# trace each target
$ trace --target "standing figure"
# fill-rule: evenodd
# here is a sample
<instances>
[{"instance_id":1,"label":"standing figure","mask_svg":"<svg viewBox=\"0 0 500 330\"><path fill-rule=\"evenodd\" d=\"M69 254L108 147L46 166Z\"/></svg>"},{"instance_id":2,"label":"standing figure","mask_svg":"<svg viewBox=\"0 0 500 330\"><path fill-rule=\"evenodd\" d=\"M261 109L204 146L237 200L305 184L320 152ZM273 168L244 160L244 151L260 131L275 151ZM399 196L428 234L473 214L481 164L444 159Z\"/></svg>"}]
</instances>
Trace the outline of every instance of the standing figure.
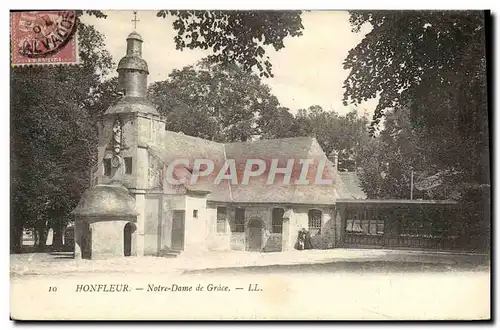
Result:
<instances>
[{"instance_id":1,"label":"standing figure","mask_svg":"<svg viewBox=\"0 0 500 330\"><path fill-rule=\"evenodd\" d=\"M305 246L305 229L303 228L298 232L298 236L297 241L295 245L295 249L300 250L304 250Z\"/></svg>"},{"instance_id":2,"label":"standing figure","mask_svg":"<svg viewBox=\"0 0 500 330\"><path fill-rule=\"evenodd\" d=\"M314 248L312 246L311 236L309 231L304 229L304 249L310 249Z\"/></svg>"}]
</instances>

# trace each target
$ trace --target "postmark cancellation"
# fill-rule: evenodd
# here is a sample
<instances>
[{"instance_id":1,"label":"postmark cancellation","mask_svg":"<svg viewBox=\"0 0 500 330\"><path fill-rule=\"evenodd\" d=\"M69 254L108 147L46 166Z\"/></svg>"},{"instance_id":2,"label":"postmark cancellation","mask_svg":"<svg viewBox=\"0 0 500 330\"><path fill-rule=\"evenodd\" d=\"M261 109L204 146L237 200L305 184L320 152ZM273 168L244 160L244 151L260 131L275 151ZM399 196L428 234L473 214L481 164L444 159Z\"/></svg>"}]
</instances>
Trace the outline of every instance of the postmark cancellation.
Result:
<instances>
[{"instance_id":1,"label":"postmark cancellation","mask_svg":"<svg viewBox=\"0 0 500 330\"><path fill-rule=\"evenodd\" d=\"M77 32L78 19L75 11L66 10L64 11L11 11L11 66L36 65L48 65L79 64Z\"/></svg>"}]
</instances>

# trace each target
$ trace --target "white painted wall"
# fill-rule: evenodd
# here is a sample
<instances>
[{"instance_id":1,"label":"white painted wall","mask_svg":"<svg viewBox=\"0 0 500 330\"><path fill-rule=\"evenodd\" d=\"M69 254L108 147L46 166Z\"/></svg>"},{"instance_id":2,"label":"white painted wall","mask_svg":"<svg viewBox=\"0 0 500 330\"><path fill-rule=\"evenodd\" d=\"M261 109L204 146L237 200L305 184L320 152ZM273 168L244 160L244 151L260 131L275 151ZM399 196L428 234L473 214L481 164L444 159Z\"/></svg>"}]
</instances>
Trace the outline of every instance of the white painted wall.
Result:
<instances>
[{"instance_id":1,"label":"white painted wall","mask_svg":"<svg viewBox=\"0 0 500 330\"><path fill-rule=\"evenodd\" d=\"M184 251L198 251L207 249L206 238L206 225L207 221L206 202L206 197L196 196L186 196L185 201L186 218L185 219L185 244ZM197 209L197 218L193 218L193 211Z\"/></svg>"}]
</instances>

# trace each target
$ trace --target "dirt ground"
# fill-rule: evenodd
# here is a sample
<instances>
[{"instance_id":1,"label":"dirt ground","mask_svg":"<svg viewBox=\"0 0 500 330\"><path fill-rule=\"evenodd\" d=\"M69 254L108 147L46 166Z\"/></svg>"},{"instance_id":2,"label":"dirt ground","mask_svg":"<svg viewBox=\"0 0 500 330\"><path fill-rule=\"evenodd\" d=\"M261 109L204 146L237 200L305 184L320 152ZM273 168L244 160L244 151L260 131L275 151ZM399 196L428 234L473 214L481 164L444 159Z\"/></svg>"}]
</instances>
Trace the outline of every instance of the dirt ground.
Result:
<instances>
[{"instance_id":1,"label":"dirt ground","mask_svg":"<svg viewBox=\"0 0 500 330\"><path fill-rule=\"evenodd\" d=\"M16 319L33 320L260 320L268 319L278 320L397 320L488 319L490 315L490 268L488 255L459 254L413 251L336 249L283 252L279 253L214 252L191 255L182 255L178 258L132 257L103 260L73 260L71 254L64 253L11 255L11 316ZM130 290L121 293L85 291L81 288L109 288L111 284L125 286Z\"/></svg>"},{"instance_id":2,"label":"dirt ground","mask_svg":"<svg viewBox=\"0 0 500 330\"><path fill-rule=\"evenodd\" d=\"M139 273L182 273L198 271L237 270L246 272L272 266L276 268L293 266L304 271L311 269L328 269L328 271L357 271L361 269L376 271L421 271L432 270L436 271L459 270L475 271L489 269L489 256L482 254L455 253L401 250L338 249L329 250L313 250L267 253L243 252L236 251L212 252L201 252L197 254L182 254L176 258L150 257L127 257L102 260L74 260L72 253L66 252L12 254L10 260L10 265L11 276L36 275L49 275L65 273L111 273L116 272Z\"/></svg>"}]
</instances>

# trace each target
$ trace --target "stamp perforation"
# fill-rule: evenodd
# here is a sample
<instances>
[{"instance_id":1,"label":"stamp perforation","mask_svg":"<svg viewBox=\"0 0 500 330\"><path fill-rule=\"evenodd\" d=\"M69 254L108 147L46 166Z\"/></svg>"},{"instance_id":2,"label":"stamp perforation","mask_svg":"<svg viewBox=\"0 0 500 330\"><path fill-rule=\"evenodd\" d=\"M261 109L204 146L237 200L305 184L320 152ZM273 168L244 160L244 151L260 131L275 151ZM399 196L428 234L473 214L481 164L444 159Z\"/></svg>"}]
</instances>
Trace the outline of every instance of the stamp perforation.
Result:
<instances>
[{"instance_id":1,"label":"stamp perforation","mask_svg":"<svg viewBox=\"0 0 500 330\"><path fill-rule=\"evenodd\" d=\"M16 48L21 38L26 38L24 42L30 44L32 41L34 50L40 42L36 36L33 36L33 31L24 31L24 34L19 32L21 15L26 15L37 18L44 15L64 12L62 11L10 11L10 34L11 52L10 57L11 67L25 67L44 66L79 65L80 61L78 39L78 28L79 20L75 13L67 17L74 17L74 21L69 32L65 35L61 35L60 29L52 30L51 34L53 45L53 49L49 49L50 40L48 35L44 35L46 39L45 47L47 48L44 56L39 57L35 57L18 53ZM54 41L54 35L57 32L56 40L60 40L59 46ZM67 38L62 40L61 37Z\"/></svg>"}]
</instances>

